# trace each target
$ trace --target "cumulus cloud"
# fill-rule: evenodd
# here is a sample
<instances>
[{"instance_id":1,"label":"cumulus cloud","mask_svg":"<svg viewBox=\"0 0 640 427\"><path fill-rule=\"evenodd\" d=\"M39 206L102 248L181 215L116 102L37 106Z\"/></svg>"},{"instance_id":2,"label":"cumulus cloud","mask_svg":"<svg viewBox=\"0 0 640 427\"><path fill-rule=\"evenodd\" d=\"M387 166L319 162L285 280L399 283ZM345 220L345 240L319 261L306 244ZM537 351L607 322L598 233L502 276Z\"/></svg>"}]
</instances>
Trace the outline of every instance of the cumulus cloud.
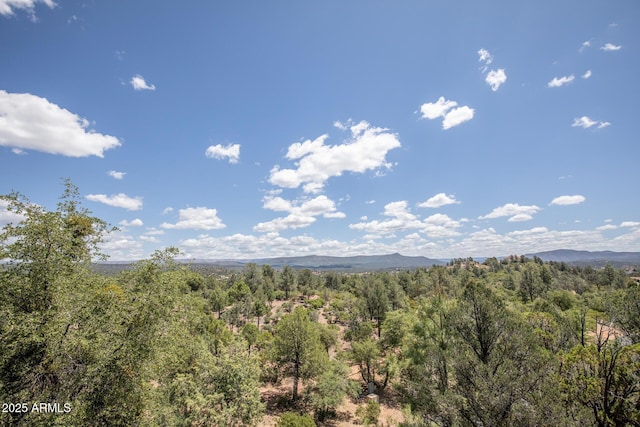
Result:
<instances>
[{"instance_id":1,"label":"cumulus cloud","mask_svg":"<svg viewBox=\"0 0 640 427\"><path fill-rule=\"evenodd\" d=\"M458 104L454 101L447 100L443 97L440 97L436 102L421 104L420 111L422 114L422 118L430 119L430 120L442 117L443 121L442 128L445 130L463 123L472 119L474 115L474 109L467 106L464 106L455 108Z\"/></svg>"},{"instance_id":2,"label":"cumulus cloud","mask_svg":"<svg viewBox=\"0 0 640 427\"><path fill-rule=\"evenodd\" d=\"M307 199L300 201L293 201L286 200L280 197L265 197L263 207L270 210L290 213L285 217L281 217L270 221L257 224L254 228L255 231L262 232L274 232L289 229L293 229L307 227L316 221L316 217L321 215L326 218L343 218L347 215L338 211L334 202L324 195L320 195L312 199Z\"/></svg>"},{"instance_id":3,"label":"cumulus cloud","mask_svg":"<svg viewBox=\"0 0 640 427\"><path fill-rule=\"evenodd\" d=\"M339 176L346 172L364 173L369 170L376 170L382 168L390 168L391 164L386 161L386 156L389 151L400 146L400 142L397 136L386 129L372 126L365 121L350 125L351 138L343 144L335 145L325 145L328 135L323 135L315 139L292 144L289 148L285 158L295 161L296 169L281 169L279 165L274 166L270 172L269 182L274 185L285 188L296 188L302 185L305 193L317 193L321 191L329 178Z\"/></svg>"},{"instance_id":4,"label":"cumulus cloud","mask_svg":"<svg viewBox=\"0 0 640 427\"><path fill-rule=\"evenodd\" d=\"M596 230L603 231L610 230L614 230L618 228L616 225L610 224L605 224L607 225L600 226L596 228Z\"/></svg>"},{"instance_id":5,"label":"cumulus cloud","mask_svg":"<svg viewBox=\"0 0 640 427\"><path fill-rule=\"evenodd\" d=\"M239 160L240 154L240 144L230 144L223 146L220 144L216 144L218 145L208 147L205 153L206 157L210 158L221 159L228 158L229 163L233 164L237 164Z\"/></svg>"},{"instance_id":6,"label":"cumulus cloud","mask_svg":"<svg viewBox=\"0 0 640 427\"><path fill-rule=\"evenodd\" d=\"M126 172L120 172L112 170L110 171L108 171L107 174L115 179L120 180L122 180L126 174Z\"/></svg>"},{"instance_id":7,"label":"cumulus cloud","mask_svg":"<svg viewBox=\"0 0 640 427\"><path fill-rule=\"evenodd\" d=\"M426 103L421 106L420 109L423 118L430 119L435 119L439 117L444 117L448 111L452 108L458 106L457 102L453 101L446 100L444 97L440 97L436 102L432 103Z\"/></svg>"},{"instance_id":8,"label":"cumulus cloud","mask_svg":"<svg viewBox=\"0 0 640 427\"><path fill-rule=\"evenodd\" d=\"M22 150L26 149L74 157L98 156L103 157L104 151L121 145L119 140L115 137L98 133L91 129L88 121L45 99L28 93L17 94L0 90L0 145Z\"/></svg>"},{"instance_id":9,"label":"cumulus cloud","mask_svg":"<svg viewBox=\"0 0 640 427\"><path fill-rule=\"evenodd\" d=\"M508 203L500 207L493 209L491 213L479 217L479 219L493 219L503 217L510 217L509 222L515 222L531 220L534 214L542 209L535 205L525 206L521 206L516 203Z\"/></svg>"},{"instance_id":10,"label":"cumulus cloud","mask_svg":"<svg viewBox=\"0 0 640 427\"><path fill-rule=\"evenodd\" d=\"M591 77L592 76L592 72L591 70L587 70L581 77L584 79L587 79Z\"/></svg>"},{"instance_id":11,"label":"cumulus cloud","mask_svg":"<svg viewBox=\"0 0 640 427\"><path fill-rule=\"evenodd\" d=\"M159 227L167 229L185 229L208 230L221 229L227 227L217 215L217 210L204 207L197 207L195 208L191 208L179 209L179 220L176 224L166 223L162 223Z\"/></svg>"},{"instance_id":12,"label":"cumulus cloud","mask_svg":"<svg viewBox=\"0 0 640 427\"><path fill-rule=\"evenodd\" d=\"M145 80L141 75L135 75L130 81L130 83L134 90L138 91L143 90L150 90L152 91L156 89L154 84L148 84Z\"/></svg>"},{"instance_id":13,"label":"cumulus cloud","mask_svg":"<svg viewBox=\"0 0 640 427\"><path fill-rule=\"evenodd\" d=\"M559 78L555 76L550 82L549 81L547 86L551 88L554 87L560 87L566 84L568 84L574 81L575 77L574 75L569 75L571 76L564 76Z\"/></svg>"},{"instance_id":14,"label":"cumulus cloud","mask_svg":"<svg viewBox=\"0 0 640 427\"><path fill-rule=\"evenodd\" d=\"M417 207L432 208L436 208L447 205L452 204L459 204L460 202L456 200L454 195L447 195L444 193L439 193L424 202L418 204Z\"/></svg>"},{"instance_id":15,"label":"cumulus cloud","mask_svg":"<svg viewBox=\"0 0 640 427\"><path fill-rule=\"evenodd\" d=\"M93 201L105 204L110 206L123 208L129 210L140 210L143 205L142 197L130 197L123 193L115 194L114 195L108 196L104 194L90 194L86 196L87 200Z\"/></svg>"},{"instance_id":16,"label":"cumulus cloud","mask_svg":"<svg viewBox=\"0 0 640 427\"><path fill-rule=\"evenodd\" d=\"M15 15L15 10L22 10L26 11L32 20L35 20L35 12L34 12L36 4L41 3L47 6L52 9L56 6L56 3L51 0L0 0L0 15L6 16L10 16Z\"/></svg>"},{"instance_id":17,"label":"cumulus cloud","mask_svg":"<svg viewBox=\"0 0 640 427\"><path fill-rule=\"evenodd\" d=\"M624 227L635 228L640 227L640 222L634 221L625 221L620 224L620 227Z\"/></svg>"},{"instance_id":18,"label":"cumulus cloud","mask_svg":"<svg viewBox=\"0 0 640 427\"><path fill-rule=\"evenodd\" d=\"M584 196L580 195L563 195L565 196L560 196L553 199L550 203L550 205L572 205L581 203L585 201L586 199Z\"/></svg>"},{"instance_id":19,"label":"cumulus cloud","mask_svg":"<svg viewBox=\"0 0 640 427\"><path fill-rule=\"evenodd\" d=\"M607 43L599 49L606 51L617 51L621 49L623 47L620 45L615 45L611 43Z\"/></svg>"},{"instance_id":20,"label":"cumulus cloud","mask_svg":"<svg viewBox=\"0 0 640 427\"><path fill-rule=\"evenodd\" d=\"M415 230L421 232L430 237L437 238L452 237L460 234L455 230L461 226L461 223L452 219L446 215L442 214L436 214L422 220L417 216L411 213L409 209L407 201L397 201L385 205L383 215L390 219L366 221L349 225L349 228L370 233L369 238L373 238L377 236L392 236L399 232Z\"/></svg>"},{"instance_id":21,"label":"cumulus cloud","mask_svg":"<svg viewBox=\"0 0 640 427\"><path fill-rule=\"evenodd\" d=\"M144 225L142 220L138 218L135 219L130 221L126 220L123 220L119 222L119 225L121 225L125 227L129 227L133 226L135 227L142 226Z\"/></svg>"},{"instance_id":22,"label":"cumulus cloud","mask_svg":"<svg viewBox=\"0 0 640 427\"><path fill-rule=\"evenodd\" d=\"M604 128L609 126L612 124L609 122L600 122L593 120L587 116L583 116L579 118L575 118L572 127L581 127L585 129L598 125L598 129Z\"/></svg>"},{"instance_id":23,"label":"cumulus cloud","mask_svg":"<svg viewBox=\"0 0 640 427\"><path fill-rule=\"evenodd\" d=\"M491 70L487 75L485 79L486 83L491 87L492 91L497 91L501 85L505 83L507 79L507 77L504 69L499 69L497 70Z\"/></svg>"}]
</instances>

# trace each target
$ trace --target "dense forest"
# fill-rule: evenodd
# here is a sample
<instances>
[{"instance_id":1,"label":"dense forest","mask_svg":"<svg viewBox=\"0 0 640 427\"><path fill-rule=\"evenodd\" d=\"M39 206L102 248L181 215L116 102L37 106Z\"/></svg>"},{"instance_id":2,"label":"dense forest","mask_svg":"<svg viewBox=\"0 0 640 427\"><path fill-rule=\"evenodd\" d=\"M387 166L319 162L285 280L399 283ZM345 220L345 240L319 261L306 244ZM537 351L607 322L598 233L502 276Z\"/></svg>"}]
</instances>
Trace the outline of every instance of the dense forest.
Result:
<instances>
[{"instance_id":1,"label":"dense forest","mask_svg":"<svg viewBox=\"0 0 640 427\"><path fill-rule=\"evenodd\" d=\"M440 426L640 426L640 287L636 273L607 266L603 268L580 267L517 256L476 262L472 259L454 259L446 266L397 271L345 274L249 264L241 271L200 272L174 261L180 252L170 246L116 274L103 274L91 269L91 262L100 258L99 245L109 226L82 207L77 189L68 182L56 211L48 211L17 193L1 197L11 211L23 220L4 226L0 234L0 375L0 424L22 426L264 426L365 425ZM386 407L397 408L400 418L386 417L380 411ZM349 401L354 411L343 410Z\"/></svg>"}]
</instances>

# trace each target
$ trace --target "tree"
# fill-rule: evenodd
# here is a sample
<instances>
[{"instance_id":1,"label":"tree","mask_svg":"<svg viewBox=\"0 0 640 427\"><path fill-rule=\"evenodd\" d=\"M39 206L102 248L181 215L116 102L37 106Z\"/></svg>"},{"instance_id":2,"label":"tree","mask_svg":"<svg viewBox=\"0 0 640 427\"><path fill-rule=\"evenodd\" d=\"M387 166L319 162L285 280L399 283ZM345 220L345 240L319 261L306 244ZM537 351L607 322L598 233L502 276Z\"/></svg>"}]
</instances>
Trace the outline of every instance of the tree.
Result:
<instances>
[{"instance_id":1,"label":"tree","mask_svg":"<svg viewBox=\"0 0 640 427\"><path fill-rule=\"evenodd\" d=\"M251 347L257 342L259 331L258 327L252 323L248 323L243 326L241 330L241 334L248 344L248 349L250 355L251 352Z\"/></svg>"},{"instance_id":2,"label":"tree","mask_svg":"<svg viewBox=\"0 0 640 427\"><path fill-rule=\"evenodd\" d=\"M548 284L543 281L543 276L542 274L544 266L534 263L526 263L522 271L522 277L520 283L520 294L524 302L530 302L544 293L548 288ZM548 278L548 275L544 276Z\"/></svg>"},{"instance_id":3,"label":"tree","mask_svg":"<svg viewBox=\"0 0 640 427\"><path fill-rule=\"evenodd\" d=\"M378 338L381 336L382 324L386 313L389 307L389 301L384 282L379 278L371 278L363 283L360 289L364 302L364 310L369 319L376 321Z\"/></svg>"},{"instance_id":4,"label":"tree","mask_svg":"<svg viewBox=\"0 0 640 427\"><path fill-rule=\"evenodd\" d=\"M565 401L570 410L575 411L574 404L577 403L587 408L591 414L593 422L599 427L625 425L640 425L640 345L625 346L616 341L599 346L592 344L585 346L577 346L564 356L560 374L560 388L564 395Z\"/></svg>"},{"instance_id":5,"label":"tree","mask_svg":"<svg viewBox=\"0 0 640 427\"><path fill-rule=\"evenodd\" d=\"M355 396L359 391L359 387L356 382L348 379L349 370L347 366L338 361L332 361L329 366L318 378L314 386L307 389L310 396L310 402L316 413L316 418L322 421L336 409L343 401L346 396Z\"/></svg>"},{"instance_id":6,"label":"tree","mask_svg":"<svg viewBox=\"0 0 640 427\"><path fill-rule=\"evenodd\" d=\"M211 309L216 312L219 320L223 311L227 305L229 299L226 291L220 286L216 284L209 294L209 298L211 305Z\"/></svg>"},{"instance_id":7,"label":"tree","mask_svg":"<svg viewBox=\"0 0 640 427\"><path fill-rule=\"evenodd\" d=\"M292 268L288 266L284 266L282 272L281 271L280 289L285 292L285 298L289 300L289 294L296 289L296 279L295 272Z\"/></svg>"},{"instance_id":8,"label":"tree","mask_svg":"<svg viewBox=\"0 0 640 427\"><path fill-rule=\"evenodd\" d=\"M315 377L327 363L328 356L321 343L317 329L310 319L307 310L298 305L290 314L284 315L275 328L273 346L275 360L278 365L284 368L286 373L293 377L292 400L296 401L298 397L298 388L299 380Z\"/></svg>"},{"instance_id":9,"label":"tree","mask_svg":"<svg viewBox=\"0 0 640 427\"><path fill-rule=\"evenodd\" d=\"M0 231L0 258L4 261L0 270L0 364L0 402L44 401L51 396L73 398L80 390L72 385L82 375L84 359L78 342L69 343L70 332L77 320L73 318L78 311L74 305L77 289L85 290L100 282L89 272L88 266L92 258L103 258L97 247L108 230L105 222L91 215L89 211L81 207L78 189L67 179L65 189L55 211L49 211L16 192L0 197L1 204L17 221L4 225ZM30 414L19 415L31 419Z\"/></svg>"}]
</instances>

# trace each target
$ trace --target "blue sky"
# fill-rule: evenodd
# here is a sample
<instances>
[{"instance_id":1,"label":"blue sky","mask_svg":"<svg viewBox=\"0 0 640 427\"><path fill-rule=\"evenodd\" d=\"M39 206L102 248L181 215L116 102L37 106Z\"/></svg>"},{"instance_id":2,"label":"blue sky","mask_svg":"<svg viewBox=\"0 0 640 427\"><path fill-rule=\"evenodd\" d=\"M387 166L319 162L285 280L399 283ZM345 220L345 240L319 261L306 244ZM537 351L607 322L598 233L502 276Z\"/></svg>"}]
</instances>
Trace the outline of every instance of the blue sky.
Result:
<instances>
[{"instance_id":1,"label":"blue sky","mask_svg":"<svg viewBox=\"0 0 640 427\"><path fill-rule=\"evenodd\" d=\"M102 249L114 260L137 260L164 246L178 246L186 257L230 259L319 254L335 256L394 253L442 258L500 256L564 248L591 250L640 251L639 149L636 125L639 82L640 5L635 0L597 1L322 1L223 1L211 2L0 0L0 195L17 190L34 202L54 210L66 177L79 187L87 209L120 229L106 238ZM0 205L0 223L17 220Z\"/></svg>"}]
</instances>

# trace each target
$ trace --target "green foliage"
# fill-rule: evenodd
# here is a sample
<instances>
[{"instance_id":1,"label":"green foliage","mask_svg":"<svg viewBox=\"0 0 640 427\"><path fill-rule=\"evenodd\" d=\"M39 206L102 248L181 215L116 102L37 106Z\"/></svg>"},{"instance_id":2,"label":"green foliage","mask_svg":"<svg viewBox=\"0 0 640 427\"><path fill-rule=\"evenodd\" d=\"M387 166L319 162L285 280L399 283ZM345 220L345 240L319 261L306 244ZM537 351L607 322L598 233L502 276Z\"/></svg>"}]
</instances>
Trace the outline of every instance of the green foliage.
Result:
<instances>
[{"instance_id":1,"label":"green foliage","mask_svg":"<svg viewBox=\"0 0 640 427\"><path fill-rule=\"evenodd\" d=\"M307 393L310 394L309 399L318 419L323 420L334 411L343 401L348 396L353 397L357 395L359 391L359 385L354 381L348 379L349 368L341 362L336 361L332 361L327 368L318 378L314 386L307 389Z\"/></svg>"},{"instance_id":2,"label":"green foliage","mask_svg":"<svg viewBox=\"0 0 640 427\"><path fill-rule=\"evenodd\" d=\"M621 425L637 425L640 420L640 345L624 346L617 342L613 342L597 346L592 344L585 346L577 346L564 356L560 376L560 389L563 393L565 403L572 412L580 414L579 408L574 407L575 402L584 406L592 416L592 421L598 426Z\"/></svg>"},{"instance_id":3,"label":"green foliage","mask_svg":"<svg viewBox=\"0 0 640 427\"><path fill-rule=\"evenodd\" d=\"M378 424L378 419L380 415L380 406L378 402L370 398L365 405L360 405L356 411L356 415L360 418L364 426L374 425L374 426Z\"/></svg>"},{"instance_id":4,"label":"green foliage","mask_svg":"<svg viewBox=\"0 0 640 427\"><path fill-rule=\"evenodd\" d=\"M321 342L317 328L311 321L307 310L299 306L291 313L284 316L278 323L274 333L273 349L276 363L283 368L287 374L293 377L292 401L298 399L298 385L299 379L308 379L317 376L326 365L328 359L327 354Z\"/></svg>"},{"instance_id":5,"label":"green foliage","mask_svg":"<svg viewBox=\"0 0 640 427\"><path fill-rule=\"evenodd\" d=\"M322 308L325 304L325 300L323 298L319 297L320 298L315 298L308 301L310 302L308 302L311 308L318 310Z\"/></svg>"},{"instance_id":6,"label":"green foliage","mask_svg":"<svg viewBox=\"0 0 640 427\"><path fill-rule=\"evenodd\" d=\"M299 414L292 412L284 412L280 417L275 427L315 427L316 425L313 419L310 415L306 414Z\"/></svg>"}]
</instances>

